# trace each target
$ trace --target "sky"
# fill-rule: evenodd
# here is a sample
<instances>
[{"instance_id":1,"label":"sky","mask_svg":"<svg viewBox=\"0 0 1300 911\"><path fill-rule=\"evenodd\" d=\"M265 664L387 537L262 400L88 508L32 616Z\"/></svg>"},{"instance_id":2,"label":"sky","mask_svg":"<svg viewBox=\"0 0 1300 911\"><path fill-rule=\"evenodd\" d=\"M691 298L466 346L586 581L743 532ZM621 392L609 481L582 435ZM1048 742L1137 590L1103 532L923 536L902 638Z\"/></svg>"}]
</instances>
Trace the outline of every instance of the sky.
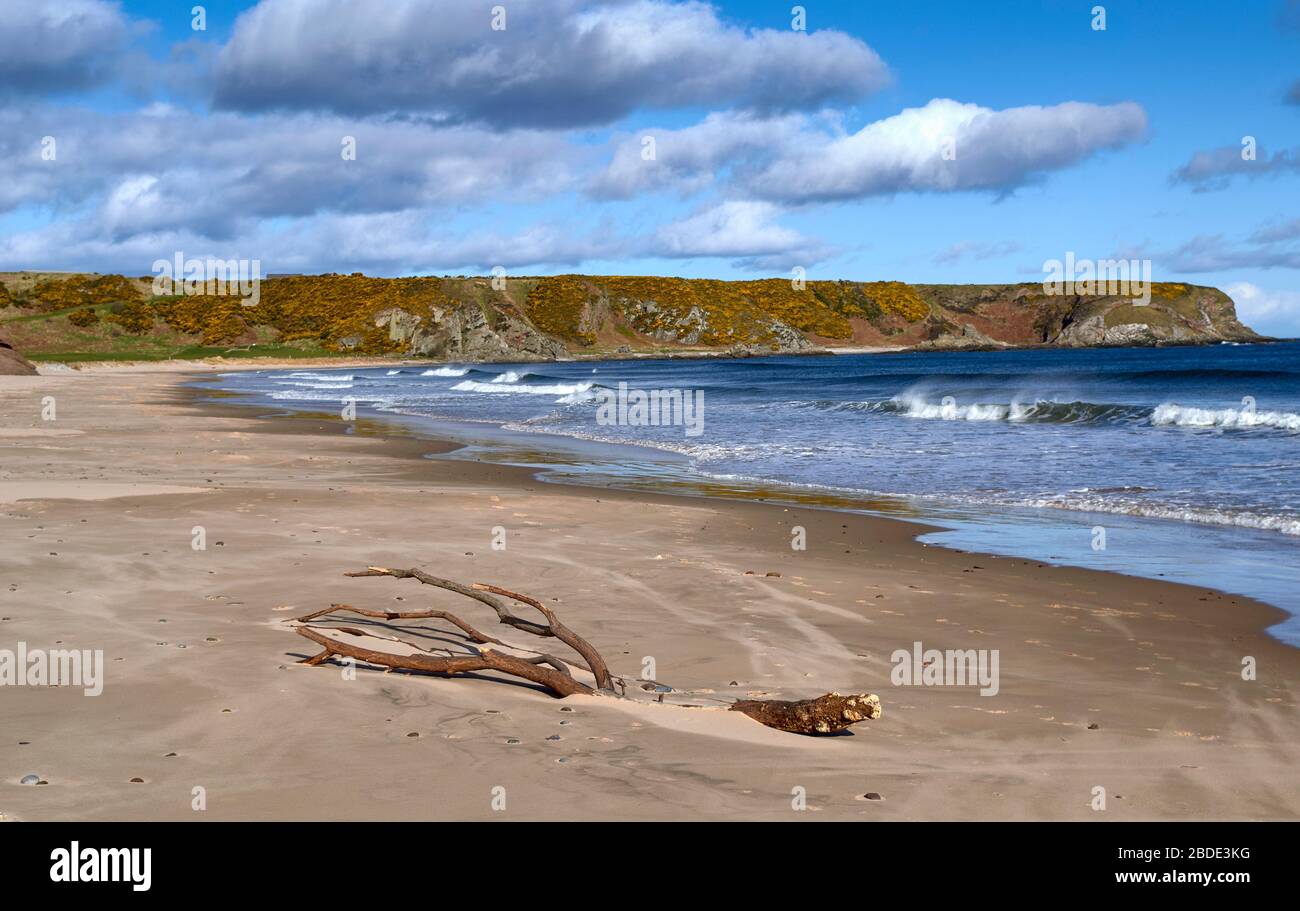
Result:
<instances>
[{"instance_id":1,"label":"sky","mask_svg":"<svg viewBox=\"0 0 1300 911\"><path fill-rule=\"evenodd\" d=\"M1150 259L1155 279L1212 285L1231 293L1245 322L1268 335L1300 336L1300 0L1073 2L1069 0L854 0L683 2L679 0L217 0L0 0L0 268L150 274L156 260L183 256L259 260L264 273L364 271L368 274L654 274L720 278L791 277L943 283L1042 281L1049 260Z\"/></svg>"}]
</instances>

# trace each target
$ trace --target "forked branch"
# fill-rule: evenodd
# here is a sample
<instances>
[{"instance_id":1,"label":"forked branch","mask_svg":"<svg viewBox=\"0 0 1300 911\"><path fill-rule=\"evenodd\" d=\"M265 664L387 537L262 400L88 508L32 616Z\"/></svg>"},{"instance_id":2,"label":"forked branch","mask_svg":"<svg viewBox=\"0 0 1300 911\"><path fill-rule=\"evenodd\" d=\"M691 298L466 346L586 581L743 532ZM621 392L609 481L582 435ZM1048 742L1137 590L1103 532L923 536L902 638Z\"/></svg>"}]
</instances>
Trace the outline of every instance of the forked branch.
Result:
<instances>
[{"instance_id":1,"label":"forked branch","mask_svg":"<svg viewBox=\"0 0 1300 911\"><path fill-rule=\"evenodd\" d=\"M388 576L400 579L409 578L468 597L491 608L502 625L541 637L558 639L580 656L580 666L591 674L595 688L576 678L567 663L555 656L518 646L485 634L455 614L445 610L379 611L339 603L297 618L296 633L320 645L324 651L301 662L313 666L338 655L377 666L447 676L492 670L537 684L561 698L573 695L613 694L615 681L626 689L622 680L612 676L603 657L588 641L561 622L551 608L535 598L482 582L467 586L414 569L371 568L345 574L351 577ZM815 699L789 702L780 700L741 700L728 708L778 730L811 735L837 733L858 722L881 717L880 701L876 695L828 693ZM404 639L349 627L312 627L310 621L343 612L385 621L420 619L443 620L458 629L466 641L463 652L429 649ZM399 654L350 643L339 636L380 638L407 647L412 653ZM500 597L535 609L546 622L541 623L516 616Z\"/></svg>"}]
</instances>

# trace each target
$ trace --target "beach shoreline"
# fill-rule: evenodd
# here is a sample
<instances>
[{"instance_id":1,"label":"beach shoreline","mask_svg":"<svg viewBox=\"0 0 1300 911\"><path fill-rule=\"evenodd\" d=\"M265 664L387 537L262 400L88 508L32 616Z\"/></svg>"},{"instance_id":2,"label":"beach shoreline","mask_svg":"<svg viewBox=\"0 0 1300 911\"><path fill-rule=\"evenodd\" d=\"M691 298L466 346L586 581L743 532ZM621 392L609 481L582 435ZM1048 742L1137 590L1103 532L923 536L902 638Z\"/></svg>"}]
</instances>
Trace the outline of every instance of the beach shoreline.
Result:
<instances>
[{"instance_id":1,"label":"beach shoreline","mask_svg":"<svg viewBox=\"0 0 1300 911\"><path fill-rule=\"evenodd\" d=\"M3 379L0 395L8 420L0 466L0 507L9 540L0 640L104 648L108 680L102 697L46 688L1 691L11 723L0 753L0 813L18 819L666 819L1292 819L1300 817L1300 787L1291 771L1300 755L1295 652L1263 632L1286 613L1266 604L1189 586L927 546L913 540L929 526L818 508L540 483L531 469L425 456L453 445L401 432L393 423L311 414L259 416L245 405L201 404L186 372L111 367ZM885 715L842 738L798 738L717 711L631 706L586 696L569 707L527 688L483 679L439 679L294 665L310 648L280 621L340 601L369 605L435 601L403 582L341 576L369 565L418 566L459 581L486 581L546 598L624 674L635 676L649 655L661 681L715 703L756 693L794 700L830 690L879 693ZM965 687L892 686L890 653L912 647L998 649L1003 677L996 697ZM495 785L512 795L504 814L490 808ZM210 794L206 811L191 810L193 787ZM790 549L793 527L805 529L807 551ZM194 527L205 527L208 549L190 548ZM51 782L38 788L15 783L30 771ZM57 402L57 420L41 421L45 396ZM1259 679L1242 680L1244 657L1255 659ZM496 527L507 530L506 551L489 546ZM794 788L806 791L808 811L791 808ZM1097 786L1109 796L1105 810L1092 809Z\"/></svg>"}]
</instances>

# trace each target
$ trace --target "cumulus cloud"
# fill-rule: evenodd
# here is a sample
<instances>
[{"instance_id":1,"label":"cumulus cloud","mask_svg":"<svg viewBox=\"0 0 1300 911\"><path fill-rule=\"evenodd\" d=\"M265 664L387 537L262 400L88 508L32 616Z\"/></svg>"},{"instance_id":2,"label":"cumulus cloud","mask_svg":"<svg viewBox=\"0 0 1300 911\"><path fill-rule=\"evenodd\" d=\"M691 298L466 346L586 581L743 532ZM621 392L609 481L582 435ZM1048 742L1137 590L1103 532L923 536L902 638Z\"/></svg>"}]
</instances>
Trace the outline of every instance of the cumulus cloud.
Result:
<instances>
[{"instance_id":1,"label":"cumulus cloud","mask_svg":"<svg viewBox=\"0 0 1300 911\"><path fill-rule=\"evenodd\" d=\"M240 16L215 68L214 102L218 107L245 110L289 109L328 110L353 115L396 113L426 116L441 122L475 121L501 127L560 128L609 124L636 110L705 106L742 108L768 112L809 108L863 97L886 84L889 72L876 53L862 41L837 31L744 30L725 23L708 3L667 0L540 0L527 4L505 4L505 29L494 31L490 5L462 0L385 0L383 15L352 0L264 0Z\"/></svg>"},{"instance_id":2,"label":"cumulus cloud","mask_svg":"<svg viewBox=\"0 0 1300 911\"><path fill-rule=\"evenodd\" d=\"M770 203L750 201L728 201L701 210L690 216L659 228L649 250L656 255L671 258L721 257L735 259L741 268L787 270L796 265L808 266L827 257L828 251L796 231L775 223L781 211Z\"/></svg>"},{"instance_id":3,"label":"cumulus cloud","mask_svg":"<svg viewBox=\"0 0 1300 911\"><path fill-rule=\"evenodd\" d=\"M31 96L86 89L113 75L122 62L131 28L117 4L103 0L62 0L56 3L41 3L28 0L8 0L0 5L0 97Z\"/></svg>"},{"instance_id":4,"label":"cumulus cloud","mask_svg":"<svg viewBox=\"0 0 1300 911\"><path fill-rule=\"evenodd\" d=\"M351 0L262 0L238 18L225 45L192 38L150 58L150 74L171 101L124 110L87 96L74 105L40 96L100 88L111 78L129 90L146 86L132 37L143 27L107 0L0 2L0 213L17 227L0 240L0 267L86 268L140 273L169 251L258 258L276 271L365 269L392 273L500 265L517 269L635 257L728 259L736 268L782 272L823 261L837 250L782 223L794 208L903 192L1008 191L1143 136L1147 116L1137 104L1066 104L996 110L941 98L848 132L843 108L885 85L889 70L867 43L838 31L747 30L729 23L711 4L689 0L539 0L506 6L506 30L492 30L492 4L468 0L386 0L382 15ZM635 228L610 213L620 202L658 193L677 194L695 209L669 223L651 206ZM623 118L636 111L673 109L689 127L632 131ZM936 263L1005 255L1015 245L967 241L937 255ZM508 212L510 228L485 229L497 208ZM345 136L356 140L355 161L340 155ZM216 107L175 104L180 97L211 99ZM41 155L47 135L58 145L52 161ZM618 129L611 137L584 131L596 125Z\"/></svg>"},{"instance_id":5,"label":"cumulus cloud","mask_svg":"<svg viewBox=\"0 0 1300 911\"><path fill-rule=\"evenodd\" d=\"M604 226L585 234L571 225L540 223L515 232L456 231L423 209L396 212L350 213L331 212L281 221L253 221L239 235L220 240L178 225L116 239L100 230L94 222L64 219L36 229L0 236L0 268L101 271L147 274L156 258L171 258L177 250L196 258L258 258L265 272L363 271L386 275L450 272L485 272L498 265L508 269L570 267L637 248Z\"/></svg>"},{"instance_id":6,"label":"cumulus cloud","mask_svg":"<svg viewBox=\"0 0 1300 911\"><path fill-rule=\"evenodd\" d=\"M1148 122L1140 105L1128 103L1106 106L1069 102L1050 107L1028 106L997 111L948 99L935 99L925 105L865 126L858 132L817 144L796 146L749 181L754 191L765 198L800 202L840 200L913 191L1010 190L1030 182L1047 172L1073 165L1100 151L1116 148L1142 139Z\"/></svg>"},{"instance_id":7,"label":"cumulus cloud","mask_svg":"<svg viewBox=\"0 0 1300 911\"><path fill-rule=\"evenodd\" d=\"M617 140L607 166L591 180L588 190L594 195L603 198L626 199L648 191L668 189L684 196L714 185L721 170L751 170L755 163L782 154L799 139L810 139L808 118L800 113L774 117L758 117L748 114L714 112L697 124L677 130L649 130Z\"/></svg>"},{"instance_id":8,"label":"cumulus cloud","mask_svg":"<svg viewBox=\"0 0 1300 911\"><path fill-rule=\"evenodd\" d=\"M1248 282L1240 282L1225 286L1224 290L1234 301L1239 319L1262 334L1290 338L1300 337L1300 291L1290 290L1269 290Z\"/></svg>"},{"instance_id":9,"label":"cumulus cloud","mask_svg":"<svg viewBox=\"0 0 1300 911\"><path fill-rule=\"evenodd\" d=\"M524 203L574 187L589 151L551 132L518 131L509 135L467 126L435 129L407 122L352 123L329 115L260 116L222 113L203 116L176 107L155 106L138 112L104 114L69 108L0 111L0 212L24 206L50 207L87 218L112 238L182 227L200 235L224 239L262 218L299 217L324 212L359 213L453 206L502 199ZM52 162L41 157L41 136L54 137L58 156ZM355 140L355 161L342 158L344 137Z\"/></svg>"},{"instance_id":10,"label":"cumulus cloud","mask_svg":"<svg viewBox=\"0 0 1300 911\"><path fill-rule=\"evenodd\" d=\"M1072 101L1051 107L1022 107L997 111L948 99L934 99L922 108L911 108L847 135L833 128L835 123L793 115L774 121L722 113L688 128L656 134L656 161L642 161L639 137L630 138L616 151L609 166L593 185L594 192L616 195L654 187L675 186L685 189L715 179L723 166L735 191L756 198L792 205L853 199L906 192L1009 191L1102 151L1134 142L1144 136L1147 120L1143 108L1130 102L1105 107Z\"/></svg>"},{"instance_id":11,"label":"cumulus cloud","mask_svg":"<svg viewBox=\"0 0 1300 911\"><path fill-rule=\"evenodd\" d=\"M1252 179L1263 177L1273 177L1300 172L1300 147L1280 150L1270 155L1257 148L1255 159L1243 159L1243 146L1229 146L1196 152L1188 162L1176 170L1171 176L1171 184L1189 184L1198 192L1226 189L1233 177L1242 176Z\"/></svg>"}]
</instances>

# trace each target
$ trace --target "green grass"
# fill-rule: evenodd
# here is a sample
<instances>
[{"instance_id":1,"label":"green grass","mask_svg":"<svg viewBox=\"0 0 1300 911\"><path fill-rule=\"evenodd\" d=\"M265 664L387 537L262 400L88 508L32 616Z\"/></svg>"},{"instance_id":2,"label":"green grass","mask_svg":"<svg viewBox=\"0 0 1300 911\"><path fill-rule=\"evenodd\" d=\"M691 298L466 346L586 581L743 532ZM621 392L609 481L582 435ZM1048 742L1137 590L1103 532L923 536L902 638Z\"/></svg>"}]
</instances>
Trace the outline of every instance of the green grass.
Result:
<instances>
[{"instance_id":1,"label":"green grass","mask_svg":"<svg viewBox=\"0 0 1300 911\"><path fill-rule=\"evenodd\" d=\"M349 356L317 347L280 344L266 344L234 347L191 345L163 350L155 348L145 349L118 349L110 351L49 351L32 353L25 356L33 362L54 362L73 363L103 361L160 361L172 359L189 360L217 357L234 359L255 358L317 358L332 357L345 358Z\"/></svg>"},{"instance_id":2,"label":"green grass","mask_svg":"<svg viewBox=\"0 0 1300 911\"><path fill-rule=\"evenodd\" d=\"M315 339L283 343L275 339L274 330L262 330L257 333L266 337L253 344L233 345L202 345L195 337L179 333L157 321L153 332L139 335L125 333L105 322L82 328L73 326L66 320L69 314L85 307L78 306L49 312L11 316L0 315L0 321L9 327L20 351L32 362L61 362L68 363L138 361L188 360L214 357L237 358L315 358L348 356L338 352L327 350ZM110 312L111 304L93 307L102 318Z\"/></svg>"},{"instance_id":3,"label":"green grass","mask_svg":"<svg viewBox=\"0 0 1300 911\"><path fill-rule=\"evenodd\" d=\"M68 315L79 310L86 309L86 305L78 305L53 311L12 316L0 315L0 322L9 323L21 323L44 320ZM111 305L101 305L92 307L101 317L109 312Z\"/></svg>"}]
</instances>

